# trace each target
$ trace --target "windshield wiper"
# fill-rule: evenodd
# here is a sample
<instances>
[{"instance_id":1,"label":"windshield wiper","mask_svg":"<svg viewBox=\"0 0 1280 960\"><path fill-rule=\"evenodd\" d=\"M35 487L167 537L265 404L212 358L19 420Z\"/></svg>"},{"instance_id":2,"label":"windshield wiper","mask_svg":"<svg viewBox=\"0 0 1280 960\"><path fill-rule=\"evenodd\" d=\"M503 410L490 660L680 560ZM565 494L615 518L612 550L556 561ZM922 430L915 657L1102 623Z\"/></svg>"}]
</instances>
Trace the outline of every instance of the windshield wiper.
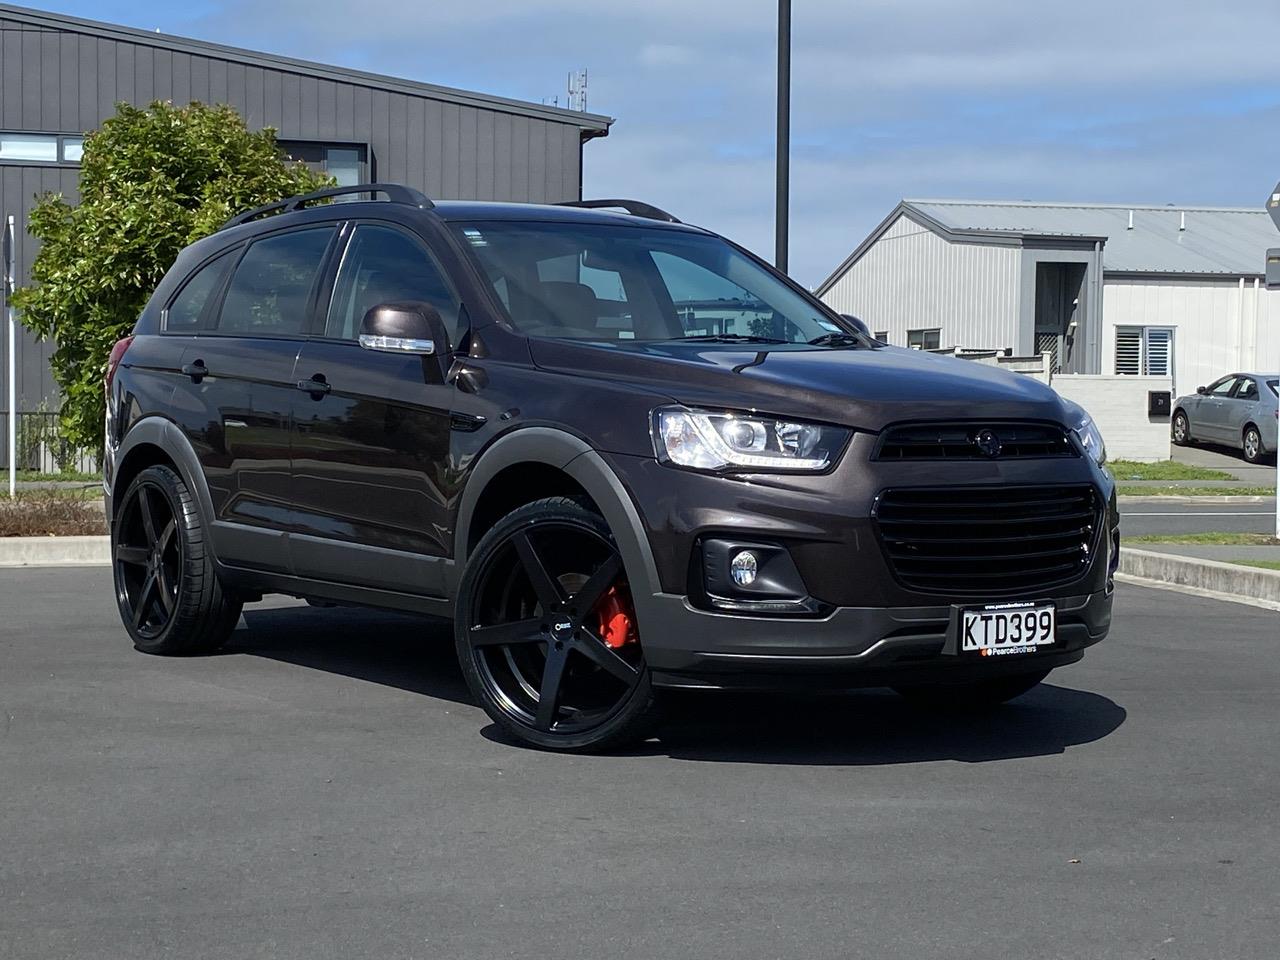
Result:
<instances>
[{"instance_id":1,"label":"windshield wiper","mask_svg":"<svg viewBox=\"0 0 1280 960\"><path fill-rule=\"evenodd\" d=\"M808 341L808 345L819 346L849 346L860 347L865 345L865 339L859 336L842 332L840 333L827 333Z\"/></svg>"},{"instance_id":2,"label":"windshield wiper","mask_svg":"<svg viewBox=\"0 0 1280 960\"><path fill-rule=\"evenodd\" d=\"M784 344L791 342L784 339L753 335L726 333L719 334L707 334L681 337L675 339L689 341L719 343L757 343Z\"/></svg>"}]
</instances>

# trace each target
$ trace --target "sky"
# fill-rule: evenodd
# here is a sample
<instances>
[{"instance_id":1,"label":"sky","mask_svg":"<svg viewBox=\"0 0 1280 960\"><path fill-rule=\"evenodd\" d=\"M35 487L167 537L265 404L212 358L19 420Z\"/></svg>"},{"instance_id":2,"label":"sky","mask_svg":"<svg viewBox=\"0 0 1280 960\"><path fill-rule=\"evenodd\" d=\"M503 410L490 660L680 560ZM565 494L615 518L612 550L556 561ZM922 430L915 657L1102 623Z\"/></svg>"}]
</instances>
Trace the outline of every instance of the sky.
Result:
<instances>
[{"instance_id":1,"label":"sky","mask_svg":"<svg viewBox=\"0 0 1280 960\"><path fill-rule=\"evenodd\" d=\"M791 275L814 287L905 197L1205 204L1260 207L1280 175L1280 3L1272 0L1080 0L1068 4L1019 0L793 0ZM47 0L59 12L532 101L564 97L568 71L588 70L588 110L617 118L609 137L586 145L584 175L586 196L630 196L658 204L682 219L727 234L768 258L773 251L776 4L770 0L360 0L359 4L318 0Z\"/></svg>"}]
</instances>

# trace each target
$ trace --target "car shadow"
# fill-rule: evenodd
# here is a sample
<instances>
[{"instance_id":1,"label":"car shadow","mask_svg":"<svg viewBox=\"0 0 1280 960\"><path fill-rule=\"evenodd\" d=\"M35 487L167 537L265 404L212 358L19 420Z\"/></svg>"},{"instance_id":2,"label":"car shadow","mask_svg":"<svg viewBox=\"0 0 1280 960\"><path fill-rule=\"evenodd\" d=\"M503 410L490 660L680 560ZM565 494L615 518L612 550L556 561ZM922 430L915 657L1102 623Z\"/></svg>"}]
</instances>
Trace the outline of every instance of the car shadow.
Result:
<instances>
[{"instance_id":1,"label":"car shadow","mask_svg":"<svg viewBox=\"0 0 1280 960\"><path fill-rule=\"evenodd\" d=\"M474 705L458 665L449 622L363 608L289 606L244 610L244 626L236 630L222 653L250 655L324 671L458 703Z\"/></svg>"},{"instance_id":2,"label":"car shadow","mask_svg":"<svg viewBox=\"0 0 1280 960\"><path fill-rule=\"evenodd\" d=\"M1126 719L1126 710L1105 696L1046 682L1011 703L978 714L950 714L925 711L883 688L815 698L728 694L683 695L670 703L658 740L645 747L681 760L814 765L884 765L949 760L972 763L1060 754L1070 747L1097 741L1113 733Z\"/></svg>"},{"instance_id":3,"label":"car shadow","mask_svg":"<svg viewBox=\"0 0 1280 960\"><path fill-rule=\"evenodd\" d=\"M655 738L612 756L664 755L688 761L815 765L882 765L949 760L974 763L1054 754L1107 737L1125 721L1126 710L1105 696L1046 682L1013 702L990 712L967 716L930 713L916 708L889 691L871 690L821 697L706 692L667 694L663 699L663 721ZM251 655L358 679L461 704L474 705L455 658L450 625L442 621L359 608L317 608L291 606L245 610L244 623L224 649L225 654ZM487 724L479 732L491 741L517 746L496 724Z\"/></svg>"}]
</instances>

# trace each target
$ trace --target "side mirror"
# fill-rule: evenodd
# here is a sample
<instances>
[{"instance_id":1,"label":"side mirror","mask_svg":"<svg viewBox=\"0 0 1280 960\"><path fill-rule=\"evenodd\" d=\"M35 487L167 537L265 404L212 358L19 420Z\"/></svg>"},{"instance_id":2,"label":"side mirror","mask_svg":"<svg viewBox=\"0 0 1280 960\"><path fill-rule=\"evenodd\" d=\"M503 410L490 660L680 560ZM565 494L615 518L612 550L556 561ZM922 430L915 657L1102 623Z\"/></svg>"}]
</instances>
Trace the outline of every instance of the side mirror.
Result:
<instances>
[{"instance_id":1,"label":"side mirror","mask_svg":"<svg viewBox=\"0 0 1280 960\"><path fill-rule=\"evenodd\" d=\"M853 326L856 330L870 338L873 336L867 324L858 317L848 314L841 314L841 317L848 323Z\"/></svg>"},{"instance_id":2,"label":"side mirror","mask_svg":"<svg viewBox=\"0 0 1280 960\"><path fill-rule=\"evenodd\" d=\"M443 356L449 352L448 334L439 311L429 303L421 301L405 301L379 304L369 309L362 319L358 338L361 348L375 351L404 355Z\"/></svg>"},{"instance_id":3,"label":"side mirror","mask_svg":"<svg viewBox=\"0 0 1280 960\"><path fill-rule=\"evenodd\" d=\"M1208 392L1205 386L1201 385L1196 388L1196 393L1200 395L1204 395Z\"/></svg>"}]
</instances>

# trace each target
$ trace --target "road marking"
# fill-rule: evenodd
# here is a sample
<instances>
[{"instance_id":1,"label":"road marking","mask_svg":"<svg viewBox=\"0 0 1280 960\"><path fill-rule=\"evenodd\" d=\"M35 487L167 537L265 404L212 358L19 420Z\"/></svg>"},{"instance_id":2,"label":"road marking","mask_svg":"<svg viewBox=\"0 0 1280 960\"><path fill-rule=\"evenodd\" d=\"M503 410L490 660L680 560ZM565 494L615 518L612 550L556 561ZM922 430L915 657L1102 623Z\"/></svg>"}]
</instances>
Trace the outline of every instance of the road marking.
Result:
<instances>
[{"instance_id":1,"label":"road marking","mask_svg":"<svg viewBox=\"0 0 1280 960\"><path fill-rule=\"evenodd\" d=\"M1188 516L1211 517L1254 516L1274 516L1273 511L1247 512L1161 512L1157 513L1137 512L1126 510L1121 512L1121 517L1184 517Z\"/></svg>"}]
</instances>

